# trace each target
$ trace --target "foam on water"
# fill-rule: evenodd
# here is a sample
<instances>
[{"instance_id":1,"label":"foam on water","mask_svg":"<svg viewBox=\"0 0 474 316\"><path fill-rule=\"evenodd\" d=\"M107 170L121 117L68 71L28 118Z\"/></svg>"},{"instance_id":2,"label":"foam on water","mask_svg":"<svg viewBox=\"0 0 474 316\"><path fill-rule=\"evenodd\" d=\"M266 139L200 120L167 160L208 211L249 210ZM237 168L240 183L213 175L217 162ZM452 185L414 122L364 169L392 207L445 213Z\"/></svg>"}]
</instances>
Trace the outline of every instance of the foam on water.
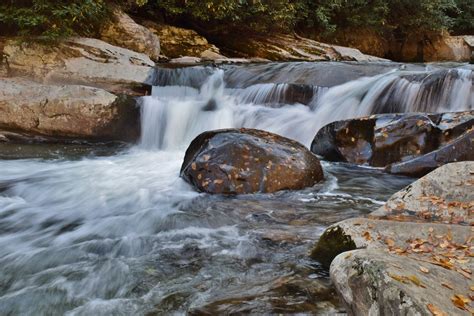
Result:
<instances>
[{"instance_id":1,"label":"foam on water","mask_svg":"<svg viewBox=\"0 0 474 316\"><path fill-rule=\"evenodd\" d=\"M387 194L405 185L408 180L366 169L348 170L333 164L324 164L328 181L319 187L292 193L251 197L241 200L211 198L196 193L178 177L184 151L192 139L203 131L231 127L250 127L268 130L297 140L308 146L319 128L332 121L386 111L434 111L474 109L472 71L465 69L414 71L397 70L371 77L365 77L327 88L303 81L304 87L291 86L294 82L266 82L272 78L284 81L284 73L262 72L262 83L253 84L257 78L244 71L199 68L196 73L191 70L167 71L166 75L157 76L157 81L169 86L154 86L152 96L142 97L142 138L137 146L113 156L85 158L80 160L0 160L0 264L2 271L0 282L0 314L34 314L41 315L69 313L73 315L144 314L162 305L165 313L181 306L184 310L226 293L226 284L233 284L235 293L260 293L288 270L279 266L287 252L299 249L273 248L269 250L262 246L258 232L267 228L287 230L286 224L297 206L304 217L315 218L309 234L306 230L297 231L315 239L324 226L313 224L323 220L327 208L333 220L353 216L382 203ZM229 72L249 81L227 89L225 79L231 81ZM303 80L312 68L305 64L304 72L288 77ZM311 97L294 94L289 91L312 91ZM236 280L246 279L245 290ZM272 71L283 71L286 67L278 65ZM306 249L297 254L305 257ZM290 102L298 96L298 102ZM175 301L169 298L178 295Z\"/></svg>"}]
</instances>

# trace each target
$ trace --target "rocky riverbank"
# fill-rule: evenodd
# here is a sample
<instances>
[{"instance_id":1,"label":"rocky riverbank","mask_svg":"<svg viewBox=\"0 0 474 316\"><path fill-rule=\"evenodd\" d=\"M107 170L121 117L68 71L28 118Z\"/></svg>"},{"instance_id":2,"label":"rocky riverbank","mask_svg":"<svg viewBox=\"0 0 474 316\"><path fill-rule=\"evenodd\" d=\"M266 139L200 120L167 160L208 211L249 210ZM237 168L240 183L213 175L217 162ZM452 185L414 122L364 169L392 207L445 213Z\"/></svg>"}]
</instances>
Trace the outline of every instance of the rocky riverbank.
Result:
<instances>
[{"instance_id":1,"label":"rocky riverbank","mask_svg":"<svg viewBox=\"0 0 474 316\"><path fill-rule=\"evenodd\" d=\"M435 170L394 195L387 203L378 210L371 213L368 218L356 218L337 223L327 229L311 252L312 257L330 266L331 277L349 312L353 315L415 313L423 315L469 315L473 312L472 299L472 273L474 266L472 262L474 210L474 162L460 162L448 164Z\"/></svg>"}]
</instances>

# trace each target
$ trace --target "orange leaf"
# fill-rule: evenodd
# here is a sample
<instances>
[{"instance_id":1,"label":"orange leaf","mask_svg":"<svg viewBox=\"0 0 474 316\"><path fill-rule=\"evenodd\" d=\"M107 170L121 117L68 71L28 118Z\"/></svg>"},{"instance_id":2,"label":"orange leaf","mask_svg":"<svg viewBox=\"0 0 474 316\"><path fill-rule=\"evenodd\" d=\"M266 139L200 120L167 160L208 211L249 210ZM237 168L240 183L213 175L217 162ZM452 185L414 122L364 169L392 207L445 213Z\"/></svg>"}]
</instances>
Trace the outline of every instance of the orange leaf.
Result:
<instances>
[{"instance_id":1,"label":"orange leaf","mask_svg":"<svg viewBox=\"0 0 474 316\"><path fill-rule=\"evenodd\" d=\"M449 289L453 290L454 289L453 286L448 283L441 283L441 285Z\"/></svg>"},{"instance_id":2,"label":"orange leaf","mask_svg":"<svg viewBox=\"0 0 474 316\"><path fill-rule=\"evenodd\" d=\"M466 304L468 304L470 303L470 299L467 298L462 295L458 294L455 294L451 299L454 305L459 308L463 310L466 310Z\"/></svg>"},{"instance_id":3,"label":"orange leaf","mask_svg":"<svg viewBox=\"0 0 474 316\"><path fill-rule=\"evenodd\" d=\"M369 241L371 240L371 236L369 232L367 231L366 231L361 235L368 241Z\"/></svg>"},{"instance_id":4,"label":"orange leaf","mask_svg":"<svg viewBox=\"0 0 474 316\"><path fill-rule=\"evenodd\" d=\"M432 314L434 316L447 316L447 313L446 313L434 305L432 304L428 304L427 307Z\"/></svg>"}]
</instances>

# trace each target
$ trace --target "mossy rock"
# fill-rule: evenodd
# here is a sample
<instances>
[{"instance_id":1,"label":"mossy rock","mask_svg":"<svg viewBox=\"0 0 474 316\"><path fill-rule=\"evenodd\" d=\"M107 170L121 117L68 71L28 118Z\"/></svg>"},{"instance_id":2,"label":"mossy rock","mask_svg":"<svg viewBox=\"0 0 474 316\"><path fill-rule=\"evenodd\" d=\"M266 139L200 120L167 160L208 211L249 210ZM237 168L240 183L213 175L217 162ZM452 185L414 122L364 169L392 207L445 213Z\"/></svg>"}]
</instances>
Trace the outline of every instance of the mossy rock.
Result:
<instances>
[{"instance_id":1,"label":"mossy rock","mask_svg":"<svg viewBox=\"0 0 474 316\"><path fill-rule=\"evenodd\" d=\"M356 249L356 245L350 236L346 234L342 228L338 226L334 226L329 228L324 232L315 246L311 251L310 256L313 259L318 261L325 267L329 267L333 259L340 253Z\"/></svg>"}]
</instances>

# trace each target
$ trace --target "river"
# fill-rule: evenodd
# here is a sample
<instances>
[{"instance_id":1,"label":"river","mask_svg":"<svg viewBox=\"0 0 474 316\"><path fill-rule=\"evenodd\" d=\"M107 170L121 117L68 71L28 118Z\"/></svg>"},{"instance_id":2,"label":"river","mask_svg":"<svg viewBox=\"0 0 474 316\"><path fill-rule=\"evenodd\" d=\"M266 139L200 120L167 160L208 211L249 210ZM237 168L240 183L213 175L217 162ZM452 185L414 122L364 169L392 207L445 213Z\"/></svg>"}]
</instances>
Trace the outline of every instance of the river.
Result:
<instances>
[{"instance_id":1,"label":"river","mask_svg":"<svg viewBox=\"0 0 474 316\"><path fill-rule=\"evenodd\" d=\"M329 63L280 63L157 69L152 95L140 98L142 136L137 144L0 144L0 315L143 315L180 314L211 315L229 313L335 313L343 311L328 277L328 271L308 257L308 251L327 226L343 219L366 214L381 206L388 197L415 179L390 175L376 169L322 161L327 181L301 191L233 197L198 194L178 176L186 147L202 131L232 127L249 127L267 130L299 141L308 147L319 128L332 121L377 113L426 111L435 112L474 109L473 69L466 65L408 65L392 63Z\"/></svg>"}]
</instances>

